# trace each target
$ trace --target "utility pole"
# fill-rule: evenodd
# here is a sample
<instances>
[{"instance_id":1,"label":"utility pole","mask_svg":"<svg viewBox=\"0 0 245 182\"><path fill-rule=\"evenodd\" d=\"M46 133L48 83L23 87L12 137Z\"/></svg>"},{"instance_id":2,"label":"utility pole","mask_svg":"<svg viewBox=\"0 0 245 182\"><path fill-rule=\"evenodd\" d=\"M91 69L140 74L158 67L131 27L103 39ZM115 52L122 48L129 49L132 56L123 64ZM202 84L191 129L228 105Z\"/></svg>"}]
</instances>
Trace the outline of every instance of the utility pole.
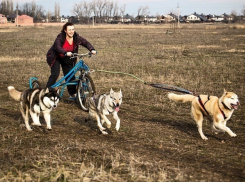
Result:
<instances>
[{"instance_id":1,"label":"utility pole","mask_svg":"<svg viewBox=\"0 0 245 182\"><path fill-rule=\"evenodd\" d=\"M179 28L179 2L177 7L178 9L178 30Z\"/></svg>"},{"instance_id":2,"label":"utility pole","mask_svg":"<svg viewBox=\"0 0 245 182\"><path fill-rule=\"evenodd\" d=\"M18 28L18 4L17 2L16 11L16 21L17 25L16 25Z\"/></svg>"}]
</instances>

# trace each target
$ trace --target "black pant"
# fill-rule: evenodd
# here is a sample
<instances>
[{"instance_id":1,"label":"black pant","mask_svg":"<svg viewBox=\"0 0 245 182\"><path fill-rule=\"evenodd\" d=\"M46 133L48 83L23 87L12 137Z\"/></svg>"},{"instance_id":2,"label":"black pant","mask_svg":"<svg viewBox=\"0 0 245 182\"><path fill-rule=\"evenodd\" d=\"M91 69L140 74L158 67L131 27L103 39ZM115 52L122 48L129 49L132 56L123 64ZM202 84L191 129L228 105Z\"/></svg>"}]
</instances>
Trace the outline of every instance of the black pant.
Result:
<instances>
[{"instance_id":1,"label":"black pant","mask_svg":"<svg viewBox=\"0 0 245 182\"><path fill-rule=\"evenodd\" d=\"M49 78L47 83L47 87L51 87L54 83L55 84L59 76L60 72L60 65L61 65L63 72L64 76L65 75L73 68L73 64L71 63L67 64L63 63L60 63L59 60L56 60L52 66L51 69L51 74ZM69 85L67 86L68 92L71 96L72 95L76 93L76 86L74 85ZM73 75L72 80L75 80L75 76L74 77Z\"/></svg>"}]
</instances>

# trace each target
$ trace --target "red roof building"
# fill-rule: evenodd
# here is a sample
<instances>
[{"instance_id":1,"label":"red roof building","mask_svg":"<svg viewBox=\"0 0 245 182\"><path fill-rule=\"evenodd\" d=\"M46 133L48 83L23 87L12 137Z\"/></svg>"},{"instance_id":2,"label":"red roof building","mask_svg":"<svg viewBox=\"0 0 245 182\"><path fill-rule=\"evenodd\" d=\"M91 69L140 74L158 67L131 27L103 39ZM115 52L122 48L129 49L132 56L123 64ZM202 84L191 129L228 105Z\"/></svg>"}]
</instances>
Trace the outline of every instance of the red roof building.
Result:
<instances>
[{"instance_id":1,"label":"red roof building","mask_svg":"<svg viewBox=\"0 0 245 182\"><path fill-rule=\"evenodd\" d=\"M4 16L6 15L0 14L0 24L6 24L7 22L7 18Z\"/></svg>"},{"instance_id":2,"label":"red roof building","mask_svg":"<svg viewBox=\"0 0 245 182\"><path fill-rule=\"evenodd\" d=\"M27 15L20 15L22 16L18 16L16 21L14 22L17 23L19 24L17 25L29 25L33 24L33 18Z\"/></svg>"}]
</instances>

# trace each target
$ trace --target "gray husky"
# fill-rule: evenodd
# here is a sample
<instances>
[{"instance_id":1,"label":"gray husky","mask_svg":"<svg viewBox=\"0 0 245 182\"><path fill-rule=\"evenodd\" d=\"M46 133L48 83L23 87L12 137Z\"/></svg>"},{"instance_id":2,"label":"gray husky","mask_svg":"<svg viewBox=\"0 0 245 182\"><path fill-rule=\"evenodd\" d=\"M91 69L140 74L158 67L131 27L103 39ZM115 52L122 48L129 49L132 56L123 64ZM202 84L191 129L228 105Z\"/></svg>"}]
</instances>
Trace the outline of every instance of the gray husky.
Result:
<instances>
[{"instance_id":1,"label":"gray husky","mask_svg":"<svg viewBox=\"0 0 245 182\"><path fill-rule=\"evenodd\" d=\"M118 131L120 127L120 120L117 114L121 105L122 101L122 95L121 88L119 92L114 92L111 88L109 96L106 94L96 95L93 97L89 98L89 118L93 118L97 120L97 125L102 133L103 134L109 134L105 131L103 130L107 129L102 126L105 121L109 129L111 127L111 123L106 116L112 114L114 119L116 120L116 130Z\"/></svg>"},{"instance_id":2,"label":"gray husky","mask_svg":"<svg viewBox=\"0 0 245 182\"><path fill-rule=\"evenodd\" d=\"M20 108L27 130L31 131L32 130L29 124L29 112L33 121L33 125L41 126L41 124L39 120L40 113L42 112L47 125L47 129L51 130L51 124L50 120L51 120L50 112L51 112L53 108L56 108L60 98L59 95L59 90L57 90L53 88L47 88L43 89L41 88L29 89L22 92L16 90L13 86L9 86L8 88L10 96L17 101L20 101Z\"/></svg>"}]
</instances>

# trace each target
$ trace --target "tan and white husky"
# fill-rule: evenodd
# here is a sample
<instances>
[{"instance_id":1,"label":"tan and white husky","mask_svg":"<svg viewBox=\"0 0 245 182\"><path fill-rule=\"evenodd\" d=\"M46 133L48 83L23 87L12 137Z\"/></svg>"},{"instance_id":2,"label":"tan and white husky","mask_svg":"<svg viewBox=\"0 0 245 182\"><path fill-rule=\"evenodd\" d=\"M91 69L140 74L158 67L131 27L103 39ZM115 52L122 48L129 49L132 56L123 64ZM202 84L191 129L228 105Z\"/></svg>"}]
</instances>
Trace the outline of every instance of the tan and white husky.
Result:
<instances>
[{"instance_id":1,"label":"tan and white husky","mask_svg":"<svg viewBox=\"0 0 245 182\"><path fill-rule=\"evenodd\" d=\"M103 130L107 129L102 126L105 121L109 129L111 127L111 123L107 117L105 116L112 114L114 119L116 120L116 130L118 131L120 127L120 120L118 116L119 107L121 106L122 102L122 94L121 90L118 92L114 92L111 88L110 93L111 94L104 94L96 95L93 97L89 98L89 118L91 118L96 119L97 123L97 125L102 133L103 134L109 134L105 131Z\"/></svg>"},{"instance_id":2,"label":"tan and white husky","mask_svg":"<svg viewBox=\"0 0 245 182\"><path fill-rule=\"evenodd\" d=\"M53 88L48 88L44 89L38 88L32 89L28 89L22 92L16 90L13 86L9 86L8 88L10 96L15 100L20 102L20 108L27 130L31 131L32 130L29 124L29 114L30 114L33 121L33 125L41 126L41 124L39 120L40 113L43 113L47 126L47 129L51 130L51 117L50 113L54 107L55 108L56 108L59 101L59 90L57 90Z\"/></svg>"},{"instance_id":3,"label":"tan and white husky","mask_svg":"<svg viewBox=\"0 0 245 182\"><path fill-rule=\"evenodd\" d=\"M231 117L235 109L237 109L239 104L238 96L235 93L224 90L224 91L223 95L219 98L215 96L201 95L197 96L189 95L180 95L172 93L168 94L169 99L176 101L186 102L190 102L192 103L191 112L194 119L197 125L199 133L202 139L207 140L208 138L204 135L202 130L203 116L208 116L208 118L212 120L211 124L211 128L215 133L222 132L226 132L232 137L236 137L237 135L231 131L231 129L226 126L227 122Z\"/></svg>"}]
</instances>

